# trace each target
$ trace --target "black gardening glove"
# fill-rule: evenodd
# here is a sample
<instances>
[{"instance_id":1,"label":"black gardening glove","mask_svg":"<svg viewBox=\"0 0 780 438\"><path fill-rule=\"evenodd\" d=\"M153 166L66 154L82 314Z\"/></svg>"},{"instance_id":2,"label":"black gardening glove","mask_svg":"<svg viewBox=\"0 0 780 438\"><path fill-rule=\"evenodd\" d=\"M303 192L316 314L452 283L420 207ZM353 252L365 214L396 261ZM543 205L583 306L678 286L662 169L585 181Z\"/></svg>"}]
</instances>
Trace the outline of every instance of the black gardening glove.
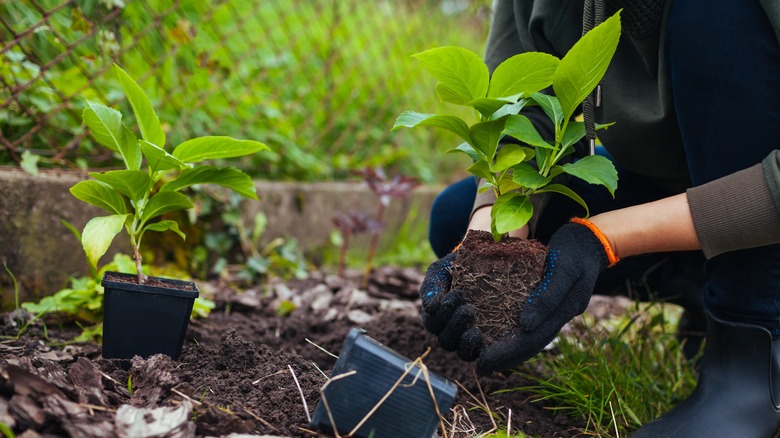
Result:
<instances>
[{"instance_id":1,"label":"black gardening glove","mask_svg":"<svg viewBox=\"0 0 780 438\"><path fill-rule=\"evenodd\" d=\"M452 279L449 271L450 265L457 256L456 251L431 264L427 271L421 287L422 308L421 315L424 328L438 337L439 344L445 351L457 351L459 356L465 360L475 360L482 345L478 339L471 339L475 333L476 329L472 327L474 319L474 307L467 303L465 291L459 290L450 290Z\"/></svg>"},{"instance_id":2,"label":"black gardening glove","mask_svg":"<svg viewBox=\"0 0 780 438\"><path fill-rule=\"evenodd\" d=\"M554 233L548 246L548 251L546 269L541 281L530 295L519 317L519 326L502 339L496 341L482 350L476 362L476 369L479 374L486 374L496 371L502 371L517 366L538 353L553 340L563 326L574 317L584 312L587 307L599 274L618 260L612 251L608 242L601 232L591 223L580 219L574 219Z\"/></svg>"}]
</instances>

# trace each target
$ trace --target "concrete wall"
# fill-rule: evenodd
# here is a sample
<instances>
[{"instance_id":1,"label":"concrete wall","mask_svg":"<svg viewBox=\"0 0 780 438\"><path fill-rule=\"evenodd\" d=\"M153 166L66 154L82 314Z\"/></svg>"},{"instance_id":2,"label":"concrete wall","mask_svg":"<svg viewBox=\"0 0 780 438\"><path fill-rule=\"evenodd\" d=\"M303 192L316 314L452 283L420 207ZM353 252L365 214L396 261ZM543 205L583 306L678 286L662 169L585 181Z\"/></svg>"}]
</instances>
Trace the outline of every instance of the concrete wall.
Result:
<instances>
[{"instance_id":1,"label":"concrete wall","mask_svg":"<svg viewBox=\"0 0 780 438\"><path fill-rule=\"evenodd\" d=\"M83 275L90 272L79 242L59 221L66 220L80 230L92 216L107 214L102 210L85 204L71 196L68 189L82 178L82 174L65 172L47 172L35 177L16 169L0 168L0 264L4 261L20 283L22 301L32 300L57 291L65 286L69 275ZM263 212L268 218L268 226L263 238L270 239L277 237L295 238L304 250L327 244L329 234L333 229L331 219L336 213L360 210L375 212L378 202L364 184L343 182L295 183L257 181L258 202L248 201L243 204L243 215L250 219L258 212ZM393 201L386 215L387 232L392 232L400 226L414 207L416 220L427 222L431 204L440 187L419 187L409 199ZM0 309L12 306L14 301L10 278L4 269L0 269ZM129 252L129 245L124 235L120 235L110 251ZM109 254L102 260L111 260Z\"/></svg>"}]
</instances>

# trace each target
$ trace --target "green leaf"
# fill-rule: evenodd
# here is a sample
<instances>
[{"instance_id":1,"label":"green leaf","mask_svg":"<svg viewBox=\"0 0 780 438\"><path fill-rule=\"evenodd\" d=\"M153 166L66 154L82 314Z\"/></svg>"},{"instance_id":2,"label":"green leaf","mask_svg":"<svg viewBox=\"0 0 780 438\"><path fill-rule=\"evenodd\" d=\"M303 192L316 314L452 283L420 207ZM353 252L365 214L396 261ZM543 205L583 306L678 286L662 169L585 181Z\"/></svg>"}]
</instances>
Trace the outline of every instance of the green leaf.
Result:
<instances>
[{"instance_id":1,"label":"green leaf","mask_svg":"<svg viewBox=\"0 0 780 438\"><path fill-rule=\"evenodd\" d=\"M584 180L589 183L594 184L601 185L607 188L614 198L614 192L617 188L618 174L613 164L608 158L598 155L590 155L571 163L565 164L562 167L564 172Z\"/></svg>"},{"instance_id":2,"label":"green leaf","mask_svg":"<svg viewBox=\"0 0 780 438\"><path fill-rule=\"evenodd\" d=\"M269 150L268 146L263 143L251 140L240 140L224 136L207 136L189 140L182 143L175 148L173 152L173 156L186 163L194 163L211 159L230 158L248 155L264 150Z\"/></svg>"},{"instance_id":3,"label":"green leaf","mask_svg":"<svg viewBox=\"0 0 780 438\"><path fill-rule=\"evenodd\" d=\"M148 97L133 79L121 68L117 64L113 64L113 68L131 105L143 139L164 149L166 141L166 137L156 113Z\"/></svg>"},{"instance_id":4,"label":"green leaf","mask_svg":"<svg viewBox=\"0 0 780 438\"><path fill-rule=\"evenodd\" d=\"M71 187L70 191L73 196L82 201L106 210L117 215L122 215L127 213L125 198L115 189L99 182L91 180L86 180L78 183Z\"/></svg>"},{"instance_id":5,"label":"green leaf","mask_svg":"<svg viewBox=\"0 0 780 438\"><path fill-rule=\"evenodd\" d=\"M563 112L558 99L554 96L541 93L534 93L531 98L538 104L549 118L553 121L555 126L561 126L563 119Z\"/></svg>"},{"instance_id":6,"label":"green leaf","mask_svg":"<svg viewBox=\"0 0 780 438\"><path fill-rule=\"evenodd\" d=\"M93 218L87 223L82 233L82 244L85 252L91 265L96 268L99 260L107 251L116 235L121 231L128 216L127 214L119 214L115 215Z\"/></svg>"},{"instance_id":7,"label":"green leaf","mask_svg":"<svg viewBox=\"0 0 780 438\"><path fill-rule=\"evenodd\" d=\"M617 47L621 32L619 12L594 28L580 39L569 51L561 61L553 78L553 89L560 102L564 115L564 119L570 118L586 96L590 94L603 77Z\"/></svg>"},{"instance_id":8,"label":"green leaf","mask_svg":"<svg viewBox=\"0 0 780 438\"><path fill-rule=\"evenodd\" d=\"M499 187L499 193L507 193L513 190L516 190L522 187L512 180L512 172L508 172L503 174L499 182L498 189Z\"/></svg>"},{"instance_id":9,"label":"green leaf","mask_svg":"<svg viewBox=\"0 0 780 438\"><path fill-rule=\"evenodd\" d=\"M534 126L530 119L522 115L514 115L507 118L504 134L508 135L526 144L542 148L553 149L553 146L543 139Z\"/></svg>"},{"instance_id":10,"label":"green leaf","mask_svg":"<svg viewBox=\"0 0 780 438\"><path fill-rule=\"evenodd\" d=\"M522 227L528 223L532 216L533 212L533 206L529 197L515 192L509 192L501 195L496 201L492 208L491 213L493 223L496 232L502 235L511 231Z\"/></svg>"},{"instance_id":11,"label":"green leaf","mask_svg":"<svg viewBox=\"0 0 780 438\"><path fill-rule=\"evenodd\" d=\"M561 184L551 184L535 192L538 193L545 193L549 192L562 194L568 197L576 202L584 208L586 212L586 217L589 216L589 210L587 205L584 200L571 189Z\"/></svg>"},{"instance_id":12,"label":"green leaf","mask_svg":"<svg viewBox=\"0 0 780 438\"><path fill-rule=\"evenodd\" d=\"M570 121L567 127L562 143L564 148L572 146L586 136L586 132L584 122L574 121ZM602 124L595 123L595 129L598 130L605 129L615 124L614 123Z\"/></svg>"},{"instance_id":13,"label":"green leaf","mask_svg":"<svg viewBox=\"0 0 780 438\"><path fill-rule=\"evenodd\" d=\"M117 171L99 172L92 172L88 174L95 179L108 185L122 194L130 198L130 199L137 208L138 202L152 189L152 181L148 174L142 171L136 170L115 170Z\"/></svg>"},{"instance_id":14,"label":"green leaf","mask_svg":"<svg viewBox=\"0 0 780 438\"><path fill-rule=\"evenodd\" d=\"M481 57L466 49L452 46L445 46L418 53L412 56L421 62L425 69L439 81L436 88L440 98L444 101L460 105L467 105L475 99L486 96L489 83L489 72Z\"/></svg>"},{"instance_id":15,"label":"green leaf","mask_svg":"<svg viewBox=\"0 0 780 438\"><path fill-rule=\"evenodd\" d=\"M145 223L151 219L169 212L191 208L194 206L188 197L180 193L172 191L166 191L164 192L160 192L150 198L143 210L141 222Z\"/></svg>"},{"instance_id":16,"label":"green leaf","mask_svg":"<svg viewBox=\"0 0 780 438\"><path fill-rule=\"evenodd\" d=\"M223 186L232 190L244 197L257 200L256 187L251 177L240 170L232 167L224 168L217 168L213 166L201 166L184 170L179 176L165 184L160 190L160 192L173 191L178 191L184 188L197 184L215 184Z\"/></svg>"},{"instance_id":17,"label":"green leaf","mask_svg":"<svg viewBox=\"0 0 780 438\"><path fill-rule=\"evenodd\" d=\"M521 99L515 103L505 105L491 115L489 119L498 119L504 116L513 115L519 114L519 113L529 100L527 99Z\"/></svg>"},{"instance_id":18,"label":"green leaf","mask_svg":"<svg viewBox=\"0 0 780 438\"><path fill-rule=\"evenodd\" d=\"M492 179L492 174L490 168L486 160L479 160L466 169L467 171L472 174L484 179Z\"/></svg>"},{"instance_id":19,"label":"green leaf","mask_svg":"<svg viewBox=\"0 0 780 438\"><path fill-rule=\"evenodd\" d=\"M517 95L512 98L501 99L497 98L479 98L472 101L470 105L474 107L484 118L498 118L491 116L505 106L516 104L520 95Z\"/></svg>"},{"instance_id":20,"label":"green leaf","mask_svg":"<svg viewBox=\"0 0 780 438\"><path fill-rule=\"evenodd\" d=\"M489 85L488 97L503 97L521 94L525 96L543 89L551 85L560 60L552 55L539 52L526 52L511 57L502 62L494 71Z\"/></svg>"},{"instance_id":21,"label":"green leaf","mask_svg":"<svg viewBox=\"0 0 780 438\"><path fill-rule=\"evenodd\" d=\"M526 163L522 163L513 168L512 176L512 180L523 187L531 189L536 189L544 186L550 183L551 179L540 174L530 165Z\"/></svg>"},{"instance_id":22,"label":"green leaf","mask_svg":"<svg viewBox=\"0 0 780 438\"><path fill-rule=\"evenodd\" d=\"M173 169L183 169L186 165L182 161L170 154L158 145L149 142L145 140L139 140L139 144L142 151L153 174L161 171L165 171Z\"/></svg>"},{"instance_id":23,"label":"green leaf","mask_svg":"<svg viewBox=\"0 0 780 438\"><path fill-rule=\"evenodd\" d=\"M403 127L411 128L418 126L433 126L454 133L467 143L471 143L471 139L469 135L469 128L465 121L455 116L428 114L409 111L404 111L397 119L392 129L393 130Z\"/></svg>"},{"instance_id":24,"label":"green leaf","mask_svg":"<svg viewBox=\"0 0 780 438\"><path fill-rule=\"evenodd\" d=\"M141 152L135 136L127 127L122 124L122 114L118 111L101 104L91 102L87 100L82 115L83 121L90 130L93 137L98 143L120 154L126 166L129 170L136 170L140 169L142 158Z\"/></svg>"},{"instance_id":25,"label":"green leaf","mask_svg":"<svg viewBox=\"0 0 780 438\"><path fill-rule=\"evenodd\" d=\"M495 120L491 120L474 124L469 128L469 133L473 143L472 144L477 150L484 154L487 160L494 160L497 150L499 142L503 136L503 132L507 121L506 117Z\"/></svg>"},{"instance_id":26,"label":"green leaf","mask_svg":"<svg viewBox=\"0 0 780 438\"><path fill-rule=\"evenodd\" d=\"M445 152L449 153L453 153L460 152L467 154L475 162L485 158L480 152L473 148L469 143L463 143L455 148L450 149Z\"/></svg>"},{"instance_id":27,"label":"green leaf","mask_svg":"<svg viewBox=\"0 0 780 438\"><path fill-rule=\"evenodd\" d=\"M186 240L186 236L180 229L177 222L172 220L165 220L149 224L144 227L144 231L164 232L169 230L174 232L180 236L184 240Z\"/></svg>"},{"instance_id":28,"label":"green leaf","mask_svg":"<svg viewBox=\"0 0 780 438\"><path fill-rule=\"evenodd\" d=\"M501 172L524 161L526 157L526 149L516 144L505 144L498 152L495 162L492 164L491 169L494 172Z\"/></svg>"},{"instance_id":29,"label":"green leaf","mask_svg":"<svg viewBox=\"0 0 780 438\"><path fill-rule=\"evenodd\" d=\"M22 154L22 160L20 166L24 171L33 176L37 176L39 174L38 165L38 161L42 158L38 155L33 153L28 150L24 150Z\"/></svg>"}]
</instances>

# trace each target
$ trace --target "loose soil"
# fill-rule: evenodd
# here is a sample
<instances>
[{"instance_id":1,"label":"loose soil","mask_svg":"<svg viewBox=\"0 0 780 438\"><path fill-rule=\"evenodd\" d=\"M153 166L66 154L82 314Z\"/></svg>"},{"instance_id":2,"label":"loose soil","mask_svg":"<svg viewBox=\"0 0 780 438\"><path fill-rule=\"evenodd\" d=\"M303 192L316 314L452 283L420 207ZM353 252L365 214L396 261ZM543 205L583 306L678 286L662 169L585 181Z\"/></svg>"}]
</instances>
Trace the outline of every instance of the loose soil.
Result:
<instances>
[{"instance_id":1,"label":"loose soil","mask_svg":"<svg viewBox=\"0 0 780 438\"><path fill-rule=\"evenodd\" d=\"M6 338L0 345L0 421L21 437L49 436L107 437L122 436L226 436L237 434L304 437L326 436L309 430L308 419L319 399L319 390L335 360L350 328L361 327L374 339L413 360L431 349L424 361L429 370L461 385L453 409L445 414L449 436L472 437L495 427L484 406L499 416L504 428L511 417L511 430L543 437L570 437L580 434L584 423L557 413L543 402L533 402L526 391L499 393L495 391L526 386L531 383L519 374L505 374L476 378L471 365L437 347L435 339L423 329L419 316L418 289L423 277L420 270L385 268L376 269L367 288L361 288L360 272L348 272L346 278L314 272L306 280L273 281L264 286L237 287L224 281L198 283L202 295L216 300L217 307L208 318L191 322L182 354L176 361L160 354L147 359L135 358L129 371L100 355L100 346L92 343L65 343L79 332L73 324L32 322L18 339L15 335L31 316L20 311L3 315L0 331ZM276 310L283 301L298 306L289 316L278 316ZM536 373L532 363L522 369L527 373Z\"/></svg>"},{"instance_id":2,"label":"loose soil","mask_svg":"<svg viewBox=\"0 0 780 438\"><path fill-rule=\"evenodd\" d=\"M464 239L457 256L450 266L453 279L452 288L467 291L467 298L475 308L475 326L481 329L486 345L503 337L516 326L517 316L522 310L527 297L540 280L544 272L547 250L545 246L536 240L521 239L505 236L497 243L488 231L470 230Z\"/></svg>"}]
</instances>

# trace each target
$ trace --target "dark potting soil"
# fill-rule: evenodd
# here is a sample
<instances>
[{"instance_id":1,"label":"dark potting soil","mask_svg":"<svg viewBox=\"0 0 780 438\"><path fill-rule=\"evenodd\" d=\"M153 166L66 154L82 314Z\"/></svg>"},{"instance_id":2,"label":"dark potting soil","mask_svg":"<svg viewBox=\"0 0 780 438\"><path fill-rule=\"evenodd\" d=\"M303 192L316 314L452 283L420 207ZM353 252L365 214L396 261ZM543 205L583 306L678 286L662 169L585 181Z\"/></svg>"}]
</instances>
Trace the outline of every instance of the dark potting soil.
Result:
<instances>
[{"instance_id":1,"label":"dark potting soil","mask_svg":"<svg viewBox=\"0 0 780 438\"><path fill-rule=\"evenodd\" d=\"M450 267L453 279L452 288L468 291L467 297L475 309L475 326L480 328L487 344L501 338L515 327L518 315L522 310L527 297L540 280L544 272L547 248L538 241L505 236L497 243L488 231L469 230L461 245L461 249Z\"/></svg>"},{"instance_id":2,"label":"dark potting soil","mask_svg":"<svg viewBox=\"0 0 780 438\"><path fill-rule=\"evenodd\" d=\"M209 318L192 321L181 356L175 361L164 355L134 359L130 371L100 356L100 346L90 343L51 345L77 334L72 325L32 323L19 339L10 338L0 343L0 420L18 434L27 432L45 436L109 437L132 433L132 427L166 432L155 436L225 436L232 433L303 437L317 435L308 429L307 413L312 413L319 398L319 391L336 359L323 350L338 355L350 328L362 327L368 335L412 360L430 350L424 361L429 370L461 385L452 411L447 414L448 436L469 437L491 430L494 424L481 406L486 405L506 423L511 416L511 430L544 437L574 437L585 424L550 410L541 402L532 402L525 391L499 393L495 391L530 385L517 373L476 378L471 365L442 350L420 324L418 290L423 275L417 270L381 268L374 273L368 288L360 288L360 273L352 272L346 279L315 273L305 280L274 282L267 287L235 288L223 283L199 283L204 295L212 296L218 305ZM0 326L0 334L14 337L27 314L7 314ZM291 301L299 307L286 317L275 314L280 301ZM524 371L534 373L532 363Z\"/></svg>"},{"instance_id":3,"label":"dark potting soil","mask_svg":"<svg viewBox=\"0 0 780 438\"><path fill-rule=\"evenodd\" d=\"M170 280L163 278L146 276L145 281L142 285L146 286L189 291L197 291L196 285L190 281ZM140 285L140 284L136 275L120 275L116 273L108 272L104 275L104 280L112 281L113 282Z\"/></svg>"}]
</instances>

